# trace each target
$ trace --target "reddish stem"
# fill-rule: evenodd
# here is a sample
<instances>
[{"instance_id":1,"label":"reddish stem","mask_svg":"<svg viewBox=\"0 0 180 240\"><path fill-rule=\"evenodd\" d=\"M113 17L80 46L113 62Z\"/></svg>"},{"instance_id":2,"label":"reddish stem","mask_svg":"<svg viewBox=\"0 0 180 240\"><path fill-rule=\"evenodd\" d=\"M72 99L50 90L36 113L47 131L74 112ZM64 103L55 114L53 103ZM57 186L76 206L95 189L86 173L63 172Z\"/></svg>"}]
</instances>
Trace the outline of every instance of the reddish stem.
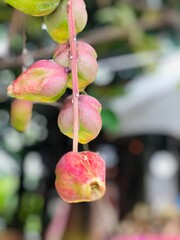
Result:
<instances>
[{"instance_id":1,"label":"reddish stem","mask_svg":"<svg viewBox=\"0 0 180 240\"><path fill-rule=\"evenodd\" d=\"M77 51L76 32L74 19L72 6L73 2L73 0L69 0L68 3L68 23L69 31L70 55L70 61L72 78L73 90L73 100L72 98L73 106L74 119L73 126L73 151L76 152L78 151L78 141L79 123L79 113L78 108L79 90L78 83L77 64L78 57L77 55Z\"/></svg>"}]
</instances>

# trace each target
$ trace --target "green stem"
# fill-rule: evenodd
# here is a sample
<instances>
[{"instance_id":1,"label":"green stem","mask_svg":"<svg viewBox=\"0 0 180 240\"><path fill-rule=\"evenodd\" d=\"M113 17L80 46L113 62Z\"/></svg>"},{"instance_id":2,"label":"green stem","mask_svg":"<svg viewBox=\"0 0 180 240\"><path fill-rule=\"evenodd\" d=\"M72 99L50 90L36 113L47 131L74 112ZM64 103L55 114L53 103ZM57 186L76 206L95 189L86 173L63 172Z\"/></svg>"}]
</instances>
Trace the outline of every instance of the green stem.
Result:
<instances>
[{"instance_id":1,"label":"green stem","mask_svg":"<svg viewBox=\"0 0 180 240\"><path fill-rule=\"evenodd\" d=\"M79 92L78 81L77 64L78 58L77 53L77 49L76 32L74 19L72 6L73 2L73 0L69 0L68 3L68 21L69 31L70 55L70 61L72 78L73 88L73 100L72 98L73 106L74 121L73 124L73 151L76 152L78 151L78 142L79 122L79 115L78 106Z\"/></svg>"}]
</instances>

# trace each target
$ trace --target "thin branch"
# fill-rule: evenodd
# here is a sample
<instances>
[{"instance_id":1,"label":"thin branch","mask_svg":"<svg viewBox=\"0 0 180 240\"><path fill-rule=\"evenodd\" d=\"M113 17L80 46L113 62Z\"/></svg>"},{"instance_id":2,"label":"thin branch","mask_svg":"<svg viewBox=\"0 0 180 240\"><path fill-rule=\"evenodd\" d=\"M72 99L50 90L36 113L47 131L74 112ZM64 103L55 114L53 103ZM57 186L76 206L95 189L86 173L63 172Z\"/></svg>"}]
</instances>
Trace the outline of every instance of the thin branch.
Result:
<instances>
[{"instance_id":1,"label":"thin branch","mask_svg":"<svg viewBox=\"0 0 180 240\"><path fill-rule=\"evenodd\" d=\"M111 26L107 26L89 31L87 33L83 34L80 40L82 40L90 44L91 45L96 45L109 42L116 40L125 38L127 36L127 32L125 30L121 30L119 27ZM23 55L21 55L14 57L7 57L3 59L0 59L0 70L5 69L9 69L15 67L21 66L23 62L23 59L25 59L27 63L32 62L34 61L32 60L47 58L51 58L52 55L56 45L52 43L52 46L29 52ZM169 26L175 27L179 26L180 18L180 16L176 11L170 10L167 11L162 13L159 19L155 22L150 23L142 19L139 20L139 24L141 27L142 31L145 31L153 29L158 29L162 27Z\"/></svg>"},{"instance_id":2,"label":"thin branch","mask_svg":"<svg viewBox=\"0 0 180 240\"><path fill-rule=\"evenodd\" d=\"M37 59L50 58L54 50L55 46L51 47L48 47L33 51L26 53L22 55L16 56L18 57L8 57L1 60L0 61L0 70L4 69L8 69L16 67L22 66L23 62L26 63L33 62L34 59Z\"/></svg>"}]
</instances>

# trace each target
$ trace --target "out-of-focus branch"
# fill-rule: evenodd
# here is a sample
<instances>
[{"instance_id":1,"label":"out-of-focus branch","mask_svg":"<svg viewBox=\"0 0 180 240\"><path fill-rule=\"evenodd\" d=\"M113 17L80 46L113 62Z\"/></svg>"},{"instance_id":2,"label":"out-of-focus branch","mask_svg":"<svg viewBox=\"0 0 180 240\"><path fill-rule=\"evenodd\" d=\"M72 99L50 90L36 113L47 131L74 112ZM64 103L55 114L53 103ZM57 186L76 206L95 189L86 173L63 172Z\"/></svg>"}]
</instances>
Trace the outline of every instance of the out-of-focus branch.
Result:
<instances>
[{"instance_id":1,"label":"out-of-focus branch","mask_svg":"<svg viewBox=\"0 0 180 240\"><path fill-rule=\"evenodd\" d=\"M27 64L25 63L31 62L35 59L37 59L50 58L53 52L54 48L55 47L48 47L44 48L26 53L22 55L20 55L16 57L8 57L0 60L0 70L5 69L7 69L20 66L24 63Z\"/></svg>"},{"instance_id":2,"label":"out-of-focus branch","mask_svg":"<svg viewBox=\"0 0 180 240\"><path fill-rule=\"evenodd\" d=\"M100 28L89 31L85 34L82 36L81 40L85 41L93 46L112 41L125 38L127 36L127 32L126 29L121 29L120 27L116 26L106 26ZM15 57L9 57L2 59L0 59L0 70L5 69L13 68L14 67L20 66L24 63L23 62L27 63L31 62L36 59L51 58L53 52L56 45L52 45L52 46L29 52L25 54ZM140 19L139 22L139 26L141 27L142 31L145 31L153 29L159 29L166 26L171 26L177 28L178 25L180 21L180 16L176 11L170 10L165 12L159 17L157 21L151 22L145 21L144 19Z\"/></svg>"},{"instance_id":3,"label":"out-of-focus branch","mask_svg":"<svg viewBox=\"0 0 180 240\"><path fill-rule=\"evenodd\" d=\"M8 34L9 36L9 38L11 38L19 32L22 32L25 27L26 21L26 15L23 13L15 9L12 14L10 21Z\"/></svg>"}]
</instances>

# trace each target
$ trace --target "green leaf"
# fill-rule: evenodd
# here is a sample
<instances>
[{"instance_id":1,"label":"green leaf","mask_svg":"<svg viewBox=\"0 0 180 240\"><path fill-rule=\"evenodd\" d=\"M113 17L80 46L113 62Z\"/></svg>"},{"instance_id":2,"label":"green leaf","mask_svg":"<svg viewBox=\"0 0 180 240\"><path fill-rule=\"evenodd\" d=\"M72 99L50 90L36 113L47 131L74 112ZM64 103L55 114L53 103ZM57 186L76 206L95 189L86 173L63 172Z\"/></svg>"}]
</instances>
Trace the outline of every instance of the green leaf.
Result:
<instances>
[{"instance_id":1,"label":"green leaf","mask_svg":"<svg viewBox=\"0 0 180 240\"><path fill-rule=\"evenodd\" d=\"M109 109L103 109L101 113L102 120L103 124L103 127L106 131L107 130L112 133L116 133L118 129L119 121L118 117L117 116L114 112Z\"/></svg>"}]
</instances>

